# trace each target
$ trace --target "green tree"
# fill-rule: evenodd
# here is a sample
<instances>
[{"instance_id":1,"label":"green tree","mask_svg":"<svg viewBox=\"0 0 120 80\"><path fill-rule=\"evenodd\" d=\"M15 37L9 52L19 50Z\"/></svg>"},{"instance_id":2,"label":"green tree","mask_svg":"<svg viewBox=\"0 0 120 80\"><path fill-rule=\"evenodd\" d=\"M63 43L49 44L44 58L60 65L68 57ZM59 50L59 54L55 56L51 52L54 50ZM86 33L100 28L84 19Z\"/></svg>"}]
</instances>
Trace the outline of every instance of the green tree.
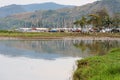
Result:
<instances>
[{"instance_id":1,"label":"green tree","mask_svg":"<svg viewBox=\"0 0 120 80\"><path fill-rule=\"evenodd\" d=\"M105 28L109 28L112 27L113 22L112 18L111 18L108 16L106 16L106 17L102 19L102 24Z\"/></svg>"},{"instance_id":2,"label":"green tree","mask_svg":"<svg viewBox=\"0 0 120 80\"><path fill-rule=\"evenodd\" d=\"M96 27L100 26L98 25L101 24L100 17L98 15L94 14L90 14L89 17L88 23L92 24L94 28L95 27Z\"/></svg>"},{"instance_id":3,"label":"green tree","mask_svg":"<svg viewBox=\"0 0 120 80\"><path fill-rule=\"evenodd\" d=\"M87 18L85 18L84 16L79 20L78 20L73 23L79 27L80 26L82 30L83 30L83 29L87 24Z\"/></svg>"},{"instance_id":4,"label":"green tree","mask_svg":"<svg viewBox=\"0 0 120 80\"><path fill-rule=\"evenodd\" d=\"M116 28L120 26L120 13L115 13L117 14L114 14L113 18L113 22L112 26Z\"/></svg>"}]
</instances>

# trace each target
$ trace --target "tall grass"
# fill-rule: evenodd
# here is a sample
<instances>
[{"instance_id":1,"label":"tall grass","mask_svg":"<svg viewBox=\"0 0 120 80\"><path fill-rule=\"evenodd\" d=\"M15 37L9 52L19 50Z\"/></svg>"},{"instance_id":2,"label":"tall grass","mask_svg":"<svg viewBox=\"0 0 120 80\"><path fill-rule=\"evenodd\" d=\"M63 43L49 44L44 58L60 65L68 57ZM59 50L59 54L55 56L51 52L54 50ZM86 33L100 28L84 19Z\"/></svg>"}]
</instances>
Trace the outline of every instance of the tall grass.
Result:
<instances>
[{"instance_id":1,"label":"tall grass","mask_svg":"<svg viewBox=\"0 0 120 80\"><path fill-rule=\"evenodd\" d=\"M78 67L76 71L75 71L73 76L73 80L120 80L120 47L119 49L115 49L110 51L107 55L103 56L97 56L89 58L83 59L84 60L79 60L77 66Z\"/></svg>"}]
</instances>

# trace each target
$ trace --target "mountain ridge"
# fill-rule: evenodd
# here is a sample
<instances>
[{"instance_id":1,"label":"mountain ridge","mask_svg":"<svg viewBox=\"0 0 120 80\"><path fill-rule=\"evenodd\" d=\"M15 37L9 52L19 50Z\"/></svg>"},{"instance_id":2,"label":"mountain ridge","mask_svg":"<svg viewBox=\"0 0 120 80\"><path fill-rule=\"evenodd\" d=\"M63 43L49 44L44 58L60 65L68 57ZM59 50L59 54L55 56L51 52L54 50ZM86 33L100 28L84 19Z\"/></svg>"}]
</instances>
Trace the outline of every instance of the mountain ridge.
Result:
<instances>
[{"instance_id":1,"label":"mountain ridge","mask_svg":"<svg viewBox=\"0 0 120 80\"><path fill-rule=\"evenodd\" d=\"M34 4L22 5L18 5L14 4L6 6L0 8L0 17L4 17L19 13L28 12L32 12L36 10L54 10L67 7L73 7L69 5L63 5L51 2L45 2L47 3L43 3L37 4L38 3Z\"/></svg>"},{"instance_id":2,"label":"mountain ridge","mask_svg":"<svg viewBox=\"0 0 120 80\"><path fill-rule=\"evenodd\" d=\"M100 0L102 1L98 1L91 3L81 6L77 6L70 8L65 8L54 10L38 10L34 12L29 12L25 13L27 12L21 14L21 13L9 16L10 17L5 17L4 19L0 20L0 27L3 28L4 28L3 26L7 27L8 28L13 27L13 26L18 28L19 27L24 27L26 23L26 27L36 26L37 27L73 27L73 24L72 23L76 20L80 19L83 16L87 16L87 15L95 13L97 11L99 11L103 9L107 9L106 10L109 14L110 16L114 16L114 14L118 13L120 16L120 1L118 0ZM4 23L5 22L9 23L8 25ZM37 24L39 25L36 25Z\"/></svg>"}]
</instances>

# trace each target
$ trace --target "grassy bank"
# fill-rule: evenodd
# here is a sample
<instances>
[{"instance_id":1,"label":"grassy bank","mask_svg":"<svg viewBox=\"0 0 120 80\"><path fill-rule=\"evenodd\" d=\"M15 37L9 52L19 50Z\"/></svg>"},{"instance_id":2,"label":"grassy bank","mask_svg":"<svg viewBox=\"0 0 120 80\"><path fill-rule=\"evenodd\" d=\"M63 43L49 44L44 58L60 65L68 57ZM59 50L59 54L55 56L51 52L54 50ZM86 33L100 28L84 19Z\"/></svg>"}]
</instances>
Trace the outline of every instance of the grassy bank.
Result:
<instances>
[{"instance_id":1,"label":"grassy bank","mask_svg":"<svg viewBox=\"0 0 120 80\"><path fill-rule=\"evenodd\" d=\"M41 38L42 37L44 38L47 37L45 38L54 37L58 38L57 37L59 38L62 37L113 37L120 38L120 33L80 33L70 32L72 33L66 32L60 32L62 33L58 32L19 32L5 31L0 31L0 37L14 37L29 38Z\"/></svg>"},{"instance_id":2,"label":"grassy bank","mask_svg":"<svg viewBox=\"0 0 120 80\"><path fill-rule=\"evenodd\" d=\"M76 71L75 71L73 76L73 80L120 80L120 48L118 49L114 49L110 51L109 52L107 55L101 56L97 56L89 58L83 59L78 61L77 67L78 67Z\"/></svg>"}]
</instances>

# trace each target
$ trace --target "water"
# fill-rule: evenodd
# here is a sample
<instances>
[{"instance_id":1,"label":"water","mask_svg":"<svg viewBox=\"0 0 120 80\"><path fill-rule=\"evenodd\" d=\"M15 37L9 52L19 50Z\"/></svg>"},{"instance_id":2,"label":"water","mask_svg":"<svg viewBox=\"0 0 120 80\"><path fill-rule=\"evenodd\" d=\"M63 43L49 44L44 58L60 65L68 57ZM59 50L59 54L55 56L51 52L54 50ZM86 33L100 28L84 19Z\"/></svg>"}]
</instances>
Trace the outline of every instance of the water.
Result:
<instances>
[{"instance_id":1,"label":"water","mask_svg":"<svg viewBox=\"0 0 120 80\"><path fill-rule=\"evenodd\" d=\"M103 41L83 40L85 41L79 40L1 40L0 43L0 80L69 80L72 75L73 71L75 68L75 61L82 58L97 55L104 55L108 50L112 48L116 48L120 47L120 41L113 41L115 40L109 41Z\"/></svg>"}]
</instances>

